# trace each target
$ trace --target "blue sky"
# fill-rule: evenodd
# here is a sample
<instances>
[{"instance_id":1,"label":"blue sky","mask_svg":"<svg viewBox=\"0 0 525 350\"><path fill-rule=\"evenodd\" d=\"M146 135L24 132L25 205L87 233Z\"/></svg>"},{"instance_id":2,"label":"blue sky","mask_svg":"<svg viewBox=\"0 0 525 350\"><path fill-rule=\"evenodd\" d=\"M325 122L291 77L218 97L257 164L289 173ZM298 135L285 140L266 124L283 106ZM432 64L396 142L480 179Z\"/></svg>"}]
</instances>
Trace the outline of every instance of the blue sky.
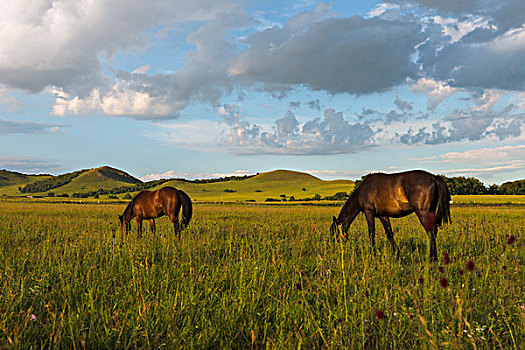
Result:
<instances>
[{"instance_id":1,"label":"blue sky","mask_svg":"<svg viewBox=\"0 0 525 350\"><path fill-rule=\"evenodd\" d=\"M372 171L393 172L417 168L451 176L474 176L489 184L525 178L525 4L522 0L394 1L234 1L197 0L193 1L85 0L5 0L0 7L0 168L27 173L59 173L105 165L114 166L144 180L166 177L202 178L285 169L304 171L325 179L356 179Z\"/></svg>"}]
</instances>

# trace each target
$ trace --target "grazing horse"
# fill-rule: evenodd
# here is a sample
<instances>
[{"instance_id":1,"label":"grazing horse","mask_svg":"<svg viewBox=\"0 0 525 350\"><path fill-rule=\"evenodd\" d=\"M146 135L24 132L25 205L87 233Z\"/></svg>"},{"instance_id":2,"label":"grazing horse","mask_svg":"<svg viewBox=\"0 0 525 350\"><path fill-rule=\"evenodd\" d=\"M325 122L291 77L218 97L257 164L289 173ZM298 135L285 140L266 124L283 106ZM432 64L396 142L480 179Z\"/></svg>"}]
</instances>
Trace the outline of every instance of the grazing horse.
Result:
<instances>
[{"instance_id":1,"label":"grazing horse","mask_svg":"<svg viewBox=\"0 0 525 350\"><path fill-rule=\"evenodd\" d=\"M420 170L390 174L372 174L366 177L363 181L352 193L342 208L337 219L334 215L330 233L337 235L337 239L346 239L347 231L359 212L363 212L367 220L369 235L373 247L375 244L375 217L379 218L394 251L397 249L389 219L390 217L399 218L415 212L430 239L430 258L436 262L437 258L436 239L437 229L441 224L450 222L450 194L443 178Z\"/></svg>"},{"instance_id":2,"label":"grazing horse","mask_svg":"<svg viewBox=\"0 0 525 350\"><path fill-rule=\"evenodd\" d=\"M141 236L142 230L142 222L144 219L149 220L151 229L155 236L156 228L154 219L162 216L167 215L174 226L174 232L180 240L180 231L178 218L180 210L182 206L182 216L181 220L182 228L185 228L190 222L192 215L192 204L190 199L186 193L171 187L164 187L155 191L145 190L136 195L127 206L122 215L119 215L121 234L123 234L124 228L127 234L130 230L131 226L130 222L135 216L138 227L138 235Z\"/></svg>"}]
</instances>

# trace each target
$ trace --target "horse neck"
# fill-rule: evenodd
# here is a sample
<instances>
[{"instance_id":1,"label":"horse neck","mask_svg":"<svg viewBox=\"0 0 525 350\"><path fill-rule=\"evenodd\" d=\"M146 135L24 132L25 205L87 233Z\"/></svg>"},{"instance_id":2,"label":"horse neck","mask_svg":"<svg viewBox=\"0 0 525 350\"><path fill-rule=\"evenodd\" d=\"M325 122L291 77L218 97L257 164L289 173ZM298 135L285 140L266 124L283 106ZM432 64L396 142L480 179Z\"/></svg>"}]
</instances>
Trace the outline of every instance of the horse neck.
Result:
<instances>
[{"instance_id":1,"label":"horse neck","mask_svg":"<svg viewBox=\"0 0 525 350\"><path fill-rule=\"evenodd\" d=\"M354 220L360 210L358 206L358 200L357 202L358 196L357 191L354 191L344 205L338 217L337 221L343 224L343 231L346 232L351 224Z\"/></svg>"},{"instance_id":2,"label":"horse neck","mask_svg":"<svg viewBox=\"0 0 525 350\"><path fill-rule=\"evenodd\" d=\"M128 222L129 221L135 216L133 213L132 207L133 205L133 201L131 201L127 206L124 211L123 216L124 221Z\"/></svg>"}]
</instances>

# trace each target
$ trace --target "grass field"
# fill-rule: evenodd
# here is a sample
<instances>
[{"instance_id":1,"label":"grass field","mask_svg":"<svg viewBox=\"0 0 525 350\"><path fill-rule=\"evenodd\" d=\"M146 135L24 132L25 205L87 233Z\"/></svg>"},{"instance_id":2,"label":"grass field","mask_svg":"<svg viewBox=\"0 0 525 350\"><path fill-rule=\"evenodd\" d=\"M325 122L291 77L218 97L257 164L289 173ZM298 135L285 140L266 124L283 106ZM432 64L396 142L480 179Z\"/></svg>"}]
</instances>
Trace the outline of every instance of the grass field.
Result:
<instances>
[{"instance_id":1,"label":"grass field","mask_svg":"<svg viewBox=\"0 0 525 350\"><path fill-rule=\"evenodd\" d=\"M452 224L445 226L438 234L439 263L429 264L426 260L426 238L415 216L391 220L401 252L399 260L395 260L379 224L376 251L372 252L362 215L353 224L349 241L343 245L330 239L328 229L332 217L340 208L329 207L226 205L196 205L193 220L180 241L174 240L167 218L157 219L158 236L154 237L146 230L141 240L133 233L124 240L118 232L116 216L122 212L124 205L68 204L0 201L0 348L58 347L67 348L133 348L137 347L258 348L520 348L525 340L525 212L522 207L452 207ZM451 260L447 265L443 260L445 251Z\"/></svg>"}]
</instances>

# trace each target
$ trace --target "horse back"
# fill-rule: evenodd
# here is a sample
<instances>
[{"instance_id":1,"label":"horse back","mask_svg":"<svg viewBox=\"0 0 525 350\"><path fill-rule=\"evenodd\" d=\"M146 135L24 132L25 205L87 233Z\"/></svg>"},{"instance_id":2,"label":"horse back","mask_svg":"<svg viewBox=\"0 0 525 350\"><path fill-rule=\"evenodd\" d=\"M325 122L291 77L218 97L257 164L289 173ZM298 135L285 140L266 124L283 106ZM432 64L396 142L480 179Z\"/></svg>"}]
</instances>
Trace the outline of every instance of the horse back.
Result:
<instances>
[{"instance_id":1,"label":"horse back","mask_svg":"<svg viewBox=\"0 0 525 350\"><path fill-rule=\"evenodd\" d=\"M177 203L177 190L172 187L165 187L155 191L145 190L139 193L133 200L133 208L135 215L147 219L154 218L165 215L169 212L174 211Z\"/></svg>"},{"instance_id":2,"label":"horse back","mask_svg":"<svg viewBox=\"0 0 525 350\"><path fill-rule=\"evenodd\" d=\"M407 172L392 174L373 174L368 176L363 182L359 188L359 201L364 210L371 210L378 216L401 217L411 213L422 205L427 206L431 203L434 197L433 190L434 186L433 175L423 171L411 171Z\"/></svg>"}]
</instances>

